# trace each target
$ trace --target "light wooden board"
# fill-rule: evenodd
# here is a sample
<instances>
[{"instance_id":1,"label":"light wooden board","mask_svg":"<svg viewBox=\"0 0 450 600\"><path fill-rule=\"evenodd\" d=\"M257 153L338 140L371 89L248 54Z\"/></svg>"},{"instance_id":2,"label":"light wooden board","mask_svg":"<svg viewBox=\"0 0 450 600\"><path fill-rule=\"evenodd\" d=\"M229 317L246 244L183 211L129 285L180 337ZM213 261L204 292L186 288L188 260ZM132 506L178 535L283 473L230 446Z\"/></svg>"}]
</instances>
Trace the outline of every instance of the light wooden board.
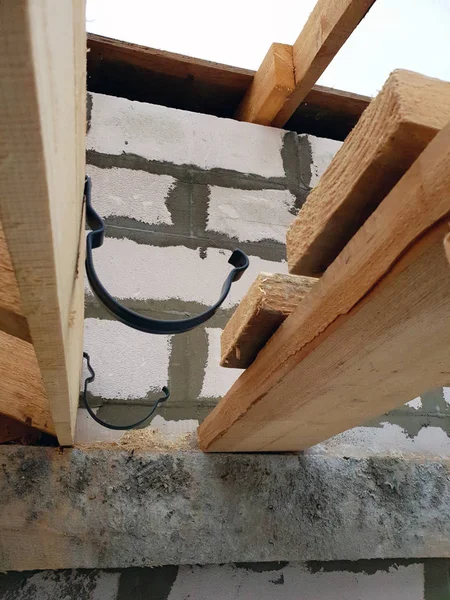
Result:
<instances>
[{"instance_id":1,"label":"light wooden board","mask_svg":"<svg viewBox=\"0 0 450 600\"><path fill-rule=\"evenodd\" d=\"M0 330L29 342L31 342L30 334L26 318L23 313L20 301L20 293L4 235L2 226L0 221Z\"/></svg>"},{"instance_id":2,"label":"light wooden board","mask_svg":"<svg viewBox=\"0 0 450 600\"><path fill-rule=\"evenodd\" d=\"M260 273L257 277L224 329L221 338L221 363L222 367L241 368L247 368L255 359L258 353L282 323L297 307L316 282L316 278L280 274Z\"/></svg>"},{"instance_id":3,"label":"light wooden board","mask_svg":"<svg viewBox=\"0 0 450 600\"><path fill-rule=\"evenodd\" d=\"M0 414L14 419L28 425L49 433L55 433L49 406L40 375L40 371L33 346L29 343L0 331Z\"/></svg>"},{"instance_id":4,"label":"light wooden board","mask_svg":"<svg viewBox=\"0 0 450 600\"><path fill-rule=\"evenodd\" d=\"M374 3L375 0L318 0L302 31L293 46L293 57L295 77L295 90L287 96L282 107L272 122L272 126L283 127L309 92L353 31Z\"/></svg>"},{"instance_id":5,"label":"light wooden board","mask_svg":"<svg viewBox=\"0 0 450 600\"><path fill-rule=\"evenodd\" d=\"M312 276L321 274L330 264L435 135L450 119L450 83L426 77L412 72L399 70L392 73L377 98L373 100L309 196L287 233L287 251L289 271L293 273Z\"/></svg>"},{"instance_id":6,"label":"light wooden board","mask_svg":"<svg viewBox=\"0 0 450 600\"><path fill-rule=\"evenodd\" d=\"M300 304L261 351L253 364L245 371L218 405L199 428L199 442L204 451L301 450L402 404L432 387L447 384L450 380L448 361L448 342L450 330L450 275L443 244L447 224L426 242L417 243L422 234L450 212L450 124L438 134Z\"/></svg>"},{"instance_id":7,"label":"light wooden board","mask_svg":"<svg viewBox=\"0 0 450 600\"><path fill-rule=\"evenodd\" d=\"M0 67L2 72L0 114L2 168L0 172L0 216L19 288L23 312L27 319L59 442L64 445L72 444L77 409L82 351L83 317L83 237L82 200L84 180L85 76L85 8L83 0L48 0L41 2L20 1L0 3Z\"/></svg>"},{"instance_id":8,"label":"light wooden board","mask_svg":"<svg viewBox=\"0 0 450 600\"><path fill-rule=\"evenodd\" d=\"M282 107L286 98L295 89L292 46L284 44L273 43L264 59L235 114L235 119L269 126Z\"/></svg>"}]
</instances>

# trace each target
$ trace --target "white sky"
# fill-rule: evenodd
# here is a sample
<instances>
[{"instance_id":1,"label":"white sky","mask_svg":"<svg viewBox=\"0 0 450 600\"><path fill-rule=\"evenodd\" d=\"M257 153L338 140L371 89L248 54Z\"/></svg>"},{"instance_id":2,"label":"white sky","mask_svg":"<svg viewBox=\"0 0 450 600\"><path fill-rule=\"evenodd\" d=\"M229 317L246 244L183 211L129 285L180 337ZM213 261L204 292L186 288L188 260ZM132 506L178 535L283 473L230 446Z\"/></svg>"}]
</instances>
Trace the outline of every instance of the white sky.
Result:
<instances>
[{"instance_id":1,"label":"white sky","mask_svg":"<svg viewBox=\"0 0 450 600\"><path fill-rule=\"evenodd\" d=\"M227 64L256 70L272 42L293 43L317 0L227 0L220 2L210 0L87 0L87 29L91 32L126 41ZM376 95L391 71L396 68L405 68L450 81L450 0L378 0L319 80L319 84L361 94Z\"/></svg>"}]
</instances>

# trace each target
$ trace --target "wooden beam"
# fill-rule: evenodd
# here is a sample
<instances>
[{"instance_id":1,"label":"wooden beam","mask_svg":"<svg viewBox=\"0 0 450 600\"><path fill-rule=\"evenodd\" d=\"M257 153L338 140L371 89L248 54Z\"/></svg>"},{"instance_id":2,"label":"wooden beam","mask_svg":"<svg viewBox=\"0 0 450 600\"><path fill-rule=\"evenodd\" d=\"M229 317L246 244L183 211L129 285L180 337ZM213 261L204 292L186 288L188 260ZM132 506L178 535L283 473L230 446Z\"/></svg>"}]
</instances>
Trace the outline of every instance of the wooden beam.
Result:
<instances>
[{"instance_id":1,"label":"wooden beam","mask_svg":"<svg viewBox=\"0 0 450 600\"><path fill-rule=\"evenodd\" d=\"M372 102L308 198L287 233L287 254L290 273L315 276L322 274L435 135L450 119L450 83L427 77L412 72L399 70L392 73L380 93Z\"/></svg>"},{"instance_id":2,"label":"wooden beam","mask_svg":"<svg viewBox=\"0 0 450 600\"><path fill-rule=\"evenodd\" d=\"M241 368L247 368L255 359L258 353L282 323L296 308L317 281L315 278L278 274L260 273L252 285L222 332L221 341L221 363L222 367Z\"/></svg>"},{"instance_id":3,"label":"wooden beam","mask_svg":"<svg viewBox=\"0 0 450 600\"><path fill-rule=\"evenodd\" d=\"M9 442L13 442L27 444L34 444L40 439L41 433L38 429L28 426L21 422L6 416L0 414L0 445Z\"/></svg>"},{"instance_id":4,"label":"wooden beam","mask_svg":"<svg viewBox=\"0 0 450 600\"><path fill-rule=\"evenodd\" d=\"M302 31L293 46L293 58L295 77L295 90L286 97L284 104L272 122L273 126L280 127L284 126L304 99L340 49L350 36L353 31L372 6L376 0L318 0Z\"/></svg>"},{"instance_id":5,"label":"wooden beam","mask_svg":"<svg viewBox=\"0 0 450 600\"><path fill-rule=\"evenodd\" d=\"M2 226L0 221L0 330L31 343L31 339L27 321L22 309L20 299L20 294L11 259L6 243Z\"/></svg>"},{"instance_id":6,"label":"wooden beam","mask_svg":"<svg viewBox=\"0 0 450 600\"><path fill-rule=\"evenodd\" d=\"M400 405L432 387L447 384L450 380L448 364L448 333L450 329L450 273L442 241L448 228L446 223L420 242L419 238L450 212L450 123L438 134L333 263L291 316L287 318L258 356L199 428L199 444L204 451L268 451L301 450Z\"/></svg>"},{"instance_id":7,"label":"wooden beam","mask_svg":"<svg viewBox=\"0 0 450 600\"><path fill-rule=\"evenodd\" d=\"M88 91L124 97L134 100L224 117L233 117L255 75L254 71L230 66L116 40L90 33L88 37ZM345 139L370 101L368 97L319 86L315 86L299 106L289 123L290 130L341 140Z\"/></svg>"},{"instance_id":8,"label":"wooden beam","mask_svg":"<svg viewBox=\"0 0 450 600\"><path fill-rule=\"evenodd\" d=\"M45 391L41 379L39 365L32 345L22 340L0 331L0 414L11 418L48 433L54 434L55 430Z\"/></svg>"},{"instance_id":9,"label":"wooden beam","mask_svg":"<svg viewBox=\"0 0 450 600\"><path fill-rule=\"evenodd\" d=\"M28 323L58 439L63 446L73 443L82 355L83 313L83 232L82 203L84 180L85 77L85 0L49 0L45 2L18 1L0 3L0 47L1 91L0 116L2 168L0 172L0 216L20 292L21 305Z\"/></svg>"},{"instance_id":10,"label":"wooden beam","mask_svg":"<svg viewBox=\"0 0 450 600\"><path fill-rule=\"evenodd\" d=\"M264 59L235 114L235 119L269 126L282 107L286 98L295 88L292 46L284 44L273 43Z\"/></svg>"}]
</instances>

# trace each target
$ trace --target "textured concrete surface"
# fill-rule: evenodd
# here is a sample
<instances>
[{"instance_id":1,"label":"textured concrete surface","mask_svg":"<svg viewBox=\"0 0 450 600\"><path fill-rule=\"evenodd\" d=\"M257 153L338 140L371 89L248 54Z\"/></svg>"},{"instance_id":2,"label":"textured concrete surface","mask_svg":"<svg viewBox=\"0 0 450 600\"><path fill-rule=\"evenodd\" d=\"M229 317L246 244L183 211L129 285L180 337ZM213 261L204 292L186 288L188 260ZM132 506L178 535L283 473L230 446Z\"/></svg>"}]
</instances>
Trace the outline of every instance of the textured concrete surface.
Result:
<instances>
[{"instance_id":1,"label":"textured concrete surface","mask_svg":"<svg viewBox=\"0 0 450 600\"><path fill-rule=\"evenodd\" d=\"M0 448L0 495L2 502L0 517L0 570L80 568L115 568L145 566L289 560L300 561L356 560L363 558L401 558L450 557L450 460L410 460L387 458L347 458L307 455L205 455L199 452L163 453L116 450L66 450L7 446Z\"/></svg>"}]
</instances>

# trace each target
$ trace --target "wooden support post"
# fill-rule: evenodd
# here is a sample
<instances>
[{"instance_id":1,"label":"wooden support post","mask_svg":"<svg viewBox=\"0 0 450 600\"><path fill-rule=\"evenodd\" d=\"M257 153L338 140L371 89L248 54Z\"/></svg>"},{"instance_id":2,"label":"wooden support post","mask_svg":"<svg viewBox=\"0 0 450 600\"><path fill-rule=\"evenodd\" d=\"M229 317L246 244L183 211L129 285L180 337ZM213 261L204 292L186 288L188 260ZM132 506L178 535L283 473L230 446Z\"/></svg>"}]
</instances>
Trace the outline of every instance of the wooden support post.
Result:
<instances>
[{"instance_id":1,"label":"wooden support post","mask_svg":"<svg viewBox=\"0 0 450 600\"><path fill-rule=\"evenodd\" d=\"M238 109L235 116L240 120L279 127L283 127L306 97L331 61L376 0L319 0L293 47L280 44L273 44L258 70L252 83Z\"/></svg>"},{"instance_id":2,"label":"wooden support post","mask_svg":"<svg viewBox=\"0 0 450 600\"><path fill-rule=\"evenodd\" d=\"M450 213L450 123L438 134L300 304L296 311L287 319L198 430L200 446L204 451L276 451L301 450L400 405L432 387L447 384L450 380L448 361L448 341L450 329L450 273L442 242L449 225L438 223Z\"/></svg>"},{"instance_id":3,"label":"wooden support post","mask_svg":"<svg viewBox=\"0 0 450 600\"><path fill-rule=\"evenodd\" d=\"M295 88L292 52L292 46L284 44L273 43L263 61L235 114L235 119L269 126L282 107L286 98Z\"/></svg>"},{"instance_id":4,"label":"wooden support post","mask_svg":"<svg viewBox=\"0 0 450 600\"><path fill-rule=\"evenodd\" d=\"M282 323L296 308L317 281L317 278L278 274L260 273L249 289L245 296L227 324L221 336L221 363L222 367L241 368L247 368L255 359L258 353Z\"/></svg>"},{"instance_id":5,"label":"wooden support post","mask_svg":"<svg viewBox=\"0 0 450 600\"><path fill-rule=\"evenodd\" d=\"M287 253L290 273L314 276L322 274L437 133L450 119L450 83L427 77L412 72L399 70L392 73L381 91L366 110L356 126L334 158L318 184L310 194L287 233Z\"/></svg>"},{"instance_id":6,"label":"wooden support post","mask_svg":"<svg viewBox=\"0 0 450 600\"><path fill-rule=\"evenodd\" d=\"M1 167L0 174L0 218L18 285L23 313L26 317L59 442L64 446L73 443L82 355L83 312L83 233L82 202L84 181L85 81L85 57L86 45L84 0L48 0L44 2L19 0L0 3L0 91Z\"/></svg>"}]
</instances>

